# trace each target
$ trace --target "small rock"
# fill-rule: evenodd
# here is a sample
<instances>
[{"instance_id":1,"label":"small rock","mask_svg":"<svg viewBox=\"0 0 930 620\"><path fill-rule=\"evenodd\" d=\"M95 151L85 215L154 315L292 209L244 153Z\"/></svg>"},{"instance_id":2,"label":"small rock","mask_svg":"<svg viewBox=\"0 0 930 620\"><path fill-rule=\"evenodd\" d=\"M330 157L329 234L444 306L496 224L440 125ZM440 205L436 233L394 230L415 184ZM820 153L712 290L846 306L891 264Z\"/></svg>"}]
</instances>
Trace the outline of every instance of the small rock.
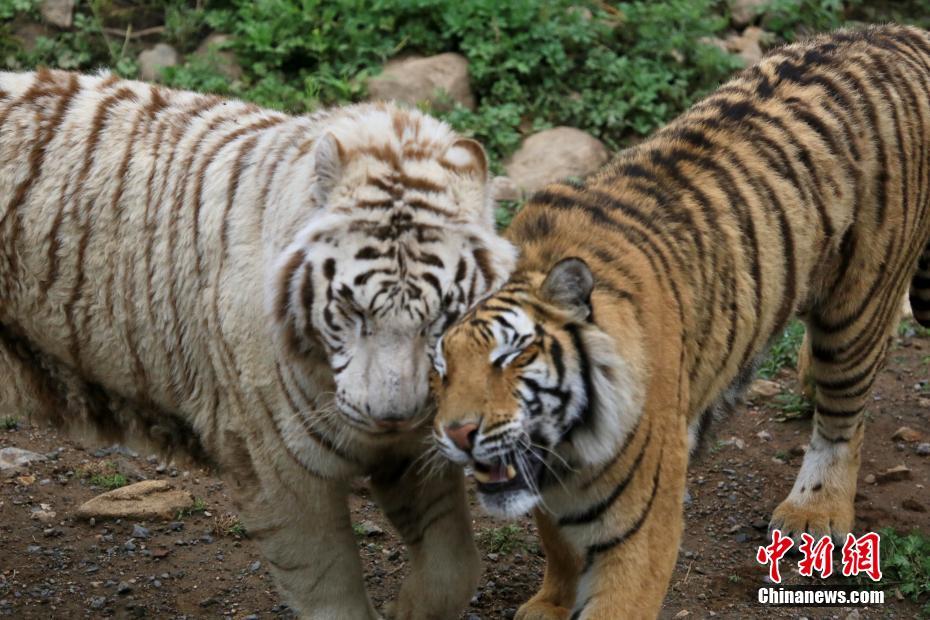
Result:
<instances>
[{"instance_id":1,"label":"small rock","mask_svg":"<svg viewBox=\"0 0 930 620\"><path fill-rule=\"evenodd\" d=\"M746 66L750 66L758 63L762 56L762 45L768 42L771 36L760 28L752 26L746 28L741 35L732 35L726 39L728 49L742 58Z\"/></svg>"},{"instance_id":2,"label":"small rock","mask_svg":"<svg viewBox=\"0 0 930 620\"><path fill-rule=\"evenodd\" d=\"M148 539L151 535L150 531L146 528L138 524L134 524L132 532L132 537L138 539Z\"/></svg>"},{"instance_id":3,"label":"small rock","mask_svg":"<svg viewBox=\"0 0 930 620\"><path fill-rule=\"evenodd\" d=\"M128 582L122 581L117 586L117 593L123 595L127 594L131 592L133 588Z\"/></svg>"},{"instance_id":4,"label":"small rock","mask_svg":"<svg viewBox=\"0 0 930 620\"><path fill-rule=\"evenodd\" d=\"M533 192L554 181L571 177L583 177L595 171L605 163L609 156L607 148L596 138L576 128L562 126L540 132L525 139L519 148L504 164L507 174L517 186L528 192Z\"/></svg>"},{"instance_id":5,"label":"small rock","mask_svg":"<svg viewBox=\"0 0 930 620\"><path fill-rule=\"evenodd\" d=\"M918 406L919 406L926 409L930 409L930 398L926 398L922 397L918 398L917 402Z\"/></svg>"},{"instance_id":6,"label":"small rock","mask_svg":"<svg viewBox=\"0 0 930 620\"><path fill-rule=\"evenodd\" d=\"M59 28L71 28L73 21L74 0L43 0L40 6L40 11L42 16L45 21Z\"/></svg>"},{"instance_id":7,"label":"small rock","mask_svg":"<svg viewBox=\"0 0 930 620\"><path fill-rule=\"evenodd\" d=\"M502 201L515 202L521 200L522 194L518 186L509 177L503 176L498 176L493 178L490 184L490 192L493 199L498 202Z\"/></svg>"},{"instance_id":8,"label":"small rock","mask_svg":"<svg viewBox=\"0 0 930 620\"><path fill-rule=\"evenodd\" d=\"M879 483L884 483L909 479L911 476L911 471L906 465L899 465L876 474L876 478Z\"/></svg>"},{"instance_id":9,"label":"small rock","mask_svg":"<svg viewBox=\"0 0 930 620\"><path fill-rule=\"evenodd\" d=\"M915 453L920 456L930 456L930 443L919 443L915 449Z\"/></svg>"},{"instance_id":10,"label":"small rock","mask_svg":"<svg viewBox=\"0 0 930 620\"><path fill-rule=\"evenodd\" d=\"M384 530L370 520L363 520L357 527L361 534L368 537L380 536L384 534Z\"/></svg>"},{"instance_id":11,"label":"small rock","mask_svg":"<svg viewBox=\"0 0 930 620\"><path fill-rule=\"evenodd\" d=\"M921 433L907 426L902 426L891 436L892 440L899 440L907 442L918 442L922 437Z\"/></svg>"},{"instance_id":12,"label":"small rock","mask_svg":"<svg viewBox=\"0 0 930 620\"><path fill-rule=\"evenodd\" d=\"M100 596L95 596L90 599L89 603L89 607L93 609L97 610L101 609L105 607L107 601L106 597Z\"/></svg>"},{"instance_id":13,"label":"small rock","mask_svg":"<svg viewBox=\"0 0 930 620\"><path fill-rule=\"evenodd\" d=\"M44 461L48 458L37 453L14 447L7 447L0 450L0 470L14 470L30 463Z\"/></svg>"},{"instance_id":14,"label":"small rock","mask_svg":"<svg viewBox=\"0 0 930 620\"><path fill-rule=\"evenodd\" d=\"M254 573L260 570L261 566L261 562L259 561L253 561L249 566L249 572Z\"/></svg>"},{"instance_id":15,"label":"small rock","mask_svg":"<svg viewBox=\"0 0 930 620\"><path fill-rule=\"evenodd\" d=\"M212 33L195 50L194 55L204 58L213 69L228 79L233 81L242 78L243 71L234 53L224 49L232 39L228 34Z\"/></svg>"},{"instance_id":16,"label":"small rock","mask_svg":"<svg viewBox=\"0 0 930 620\"><path fill-rule=\"evenodd\" d=\"M908 498L902 501L902 508L915 512L923 513L927 512L927 508L919 502L911 498Z\"/></svg>"},{"instance_id":17,"label":"small rock","mask_svg":"<svg viewBox=\"0 0 930 620\"><path fill-rule=\"evenodd\" d=\"M767 442L772 440L772 436L768 431L764 430L757 432L756 437L763 441Z\"/></svg>"},{"instance_id":18,"label":"small rock","mask_svg":"<svg viewBox=\"0 0 930 620\"><path fill-rule=\"evenodd\" d=\"M846 616L845 620L860 620L860 613L859 611L854 609Z\"/></svg>"},{"instance_id":19,"label":"small rock","mask_svg":"<svg viewBox=\"0 0 930 620\"><path fill-rule=\"evenodd\" d=\"M675 614L674 618L678 619L679 618L685 618L690 616L690 612L688 610L684 609Z\"/></svg>"},{"instance_id":20,"label":"small rock","mask_svg":"<svg viewBox=\"0 0 930 620\"><path fill-rule=\"evenodd\" d=\"M194 498L188 491L174 488L173 484L163 480L149 480L126 486L97 496L86 502L77 509L77 516L84 519L95 518L104 518L117 519L121 518L145 520L158 519L169 519L175 517L179 511L191 507L194 503Z\"/></svg>"},{"instance_id":21,"label":"small rock","mask_svg":"<svg viewBox=\"0 0 930 620\"><path fill-rule=\"evenodd\" d=\"M170 553L170 549L161 547L159 548L153 549L151 553L153 558L159 559L167 557Z\"/></svg>"},{"instance_id":22,"label":"small rock","mask_svg":"<svg viewBox=\"0 0 930 620\"><path fill-rule=\"evenodd\" d=\"M741 439L737 437L733 436L729 439L724 441L719 445L726 446L732 446L742 451L745 447L745 442Z\"/></svg>"},{"instance_id":23,"label":"small rock","mask_svg":"<svg viewBox=\"0 0 930 620\"><path fill-rule=\"evenodd\" d=\"M469 109L474 109L476 104L470 85L467 59L463 56L455 53L446 53L429 57L410 57L400 60L393 60L388 62L381 73L369 79L367 86L370 99L376 100L394 100L414 105L420 102L430 102L435 110L442 111L450 108L448 101L456 102Z\"/></svg>"},{"instance_id":24,"label":"small rock","mask_svg":"<svg viewBox=\"0 0 930 620\"><path fill-rule=\"evenodd\" d=\"M763 379L757 379L752 382L747 391L747 399L751 401L774 397L782 392L782 388L780 384L774 381Z\"/></svg>"},{"instance_id":25,"label":"small rock","mask_svg":"<svg viewBox=\"0 0 930 620\"><path fill-rule=\"evenodd\" d=\"M161 77L162 69L175 66L179 63L179 56L176 50L170 45L163 43L159 43L151 48L143 51L138 55L139 75L143 80L152 81L158 81Z\"/></svg>"},{"instance_id":26,"label":"small rock","mask_svg":"<svg viewBox=\"0 0 930 620\"><path fill-rule=\"evenodd\" d=\"M754 20L765 7L769 4L769 0L728 0L729 9L730 9L731 22L733 26L739 29L745 27Z\"/></svg>"},{"instance_id":27,"label":"small rock","mask_svg":"<svg viewBox=\"0 0 930 620\"><path fill-rule=\"evenodd\" d=\"M876 476L873 474L869 474L865 476L864 481L867 484L875 484L876 482Z\"/></svg>"},{"instance_id":28,"label":"small rock","mask_svg":"<svg viewBox=\"0 0 930 620\"><path fill-rule=\"evenodd\" d=\"M802 456L807 453L808 447L806 443L801 445L793 446L788 452L793 456Z\"/></svg>"},{"instance_id":29,"label":"small rock","mask_svg":"<svg viewBox=\"0 0 930 620\"><path fill-rule=\"evenodd\" d=\"M134 551L136 550L136 546L132 539L128 540L123 546L124 550L129 551Z\"/></svg>"}]
</instances>

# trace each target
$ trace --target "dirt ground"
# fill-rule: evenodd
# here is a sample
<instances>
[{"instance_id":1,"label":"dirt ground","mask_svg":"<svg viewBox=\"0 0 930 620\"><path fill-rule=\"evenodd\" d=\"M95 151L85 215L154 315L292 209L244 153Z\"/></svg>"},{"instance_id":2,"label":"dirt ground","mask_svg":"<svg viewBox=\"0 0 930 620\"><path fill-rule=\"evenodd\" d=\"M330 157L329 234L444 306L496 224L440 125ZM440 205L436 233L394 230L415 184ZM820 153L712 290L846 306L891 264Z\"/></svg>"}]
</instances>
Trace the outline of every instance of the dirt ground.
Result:
<instances>
[{"instance_id":1,"label":"dirt ground","mask_svg":"<svg viewBox=\"0 0 930 620\"><path fill-rule=\"evenodd\" d=\"M15 446L53 456L0 483L0 616L19 618L290 618L254 545L238 532L224 484L208 471L179 471L145 455L134 456L117 449L85 449L47 429L23 426L14 430L0 430L0 447ZM920 605L896 597L893 585L888 587L885 605L869 608L765 608L754 601L767 570L753 560L758 546L764 544L768 515L791 487L809 431L809 420L778 421L786 405L775 397L747 405L720 426L708 452L692 466L688 484L690 500L686 507L686 531L662 617L779 618L914 618L920 614ZM917 455L914 444L891 439L901 425L918 430L930 442L930 339L910 335L898 340L874 392L857 496L857 531L893 527L900 531L930 531L930 457ZM508 619L539 585L544 564L530 520L510 526L483 516L472 501L476 529L486 567L481 586L464 617L468 620ZM81 476L82 471L110 462L130 480L170 478L202 500L202 510L171 523L145 522L149 538L133 538L133 522L86 523L72 517L77 505L103 491ZM370 594L379 608L396 593L407 568L404 550L361 484L351 501ZM903 463L911 470L909 479L883 484L867 484L866 477ZM802 583L793 562L782 563L787 583ZM793 377L786 371L777 380L788 395L796 388Z\"/></svg>"}]
</instances>

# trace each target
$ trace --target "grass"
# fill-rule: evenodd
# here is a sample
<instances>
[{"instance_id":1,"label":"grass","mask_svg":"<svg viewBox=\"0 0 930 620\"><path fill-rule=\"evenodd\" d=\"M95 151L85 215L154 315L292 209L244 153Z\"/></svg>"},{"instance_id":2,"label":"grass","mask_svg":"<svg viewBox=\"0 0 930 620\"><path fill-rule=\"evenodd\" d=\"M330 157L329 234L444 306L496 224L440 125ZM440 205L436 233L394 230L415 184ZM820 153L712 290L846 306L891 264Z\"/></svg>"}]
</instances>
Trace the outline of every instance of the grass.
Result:
<instances>
[{"instance_id":1,"label":"grass","mask_svg":"<svg viewBox=\"0 0 930 620\"><path fill-rule=\"evenodd\" d=\"M177 516L177 520L181 520L189 517L195 515L203 514L207 508L205 501L201 498L195 498L194 502L191 507L180 510Z\"/></svg>"},{"instance_id":2,"label":"grass","mask_svg":"<svg viewBox=\"0 0 930 620\"><path fill-rule=\"evenodd\" d=\"M214 517L212 528L212 532L214 536L224 536L239 539L245 537L247 533L245 526L236 515L228 513Z\"/></svg>"},{"instance_id":3,"label":"grass","mask_svg":"<svg viewBox=\"0 0 930 620\"><path fill-rule=\"evenodd\" d=\"M77 470L78 476L88 481L90 485L95 486L109 490L113 490L127 485L128 483L126 476L119 472L115 463L111 461L94 461Z\"/></svg>"},{"instance_id":4,"label":"grass","mask_svg":"<svg viewBox=\"0 0 930 620\"><path fill-rule=\"evenodd\" d=\"M780 410L784 419L796 419L810 417L814 411L814 405L802 395L792 392L777 394L774 400L774 406Z\"/></svg>"},{"instance_id":5,"label":"grass","mask_svg":"<svg viewBox=\"0 0 930 620\"><path fill-rule=\"evenodd\" d=\"M771 345L767 357L758 369L758 375L763 378L770 379L774 377L784 368L797 368L798 351L804 336L805 331L804 324L794 319L785 329L777 340Z\"/></svg>"},{"instance_id":6,"label":"grass","mask_svg":"<svg viewBox=\"0 0 930 620\"><path fill-rule=\"evenodd\" d=\"M914 531L909 534L902 534L890 528L880 530L882 544L881 549L883 578L882 583L885 588L893 587L906 597L917 603L925 603L922 610L925 617L930 617L930 534Z\"/></svg>"},{"instance_id":7,"label":"grass","mask_svg":"<svg viewBox=\"0 0 930 620\"><path fill-rule=\"evenodd\" d=\"M114 473L109 475L97 474L90 476L89 481L91 485L100 487L108 490L112 490L128 485L128 480L124 475L119 473Z\"/></svg>"},{"instance_id":8,"label":"grass","mask_svg":"<svg viewBox=\"0 0 930 620\"><path fill-rule=\"evenodd\" d=\"M924 338L930 338L930 329L921 325L911 318L901 320L899 324L898 329L898 336L902 338L909 338L913 337Z\"/></svg>"},{"instance_id":9,"label":"grass","mask_svg":"<svg viewBox=\"0 0 930 620\"><path fill-rule=\"evenodd\" d=\"M516 551L525 551L527 548L523 530L518 524L507 524L503 526L486 530L479 535L479 542L486 549L488 553L495 553L508 555Z\"/></svg>"},{"instance_id":10,"label":"grass","mask_svg":"<svg viewBox=\"0 0 930 620\"><path fill-rule=\"evenodd\" d=\"M20 427L20 422L18 418L14 416L4 416L0 421L0 428L9 431L16 430Z\"/></svg>"}]
</instances>

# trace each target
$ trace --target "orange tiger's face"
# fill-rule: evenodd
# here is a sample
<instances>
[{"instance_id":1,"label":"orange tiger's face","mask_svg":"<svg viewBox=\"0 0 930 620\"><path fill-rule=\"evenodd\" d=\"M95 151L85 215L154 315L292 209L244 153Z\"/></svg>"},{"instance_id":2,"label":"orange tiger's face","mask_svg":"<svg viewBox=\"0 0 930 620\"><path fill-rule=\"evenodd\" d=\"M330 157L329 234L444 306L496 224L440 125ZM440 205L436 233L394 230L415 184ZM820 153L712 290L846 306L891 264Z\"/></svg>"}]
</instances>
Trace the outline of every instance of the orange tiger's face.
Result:
<instances>
[{"instance_id":1,"label":"orange tiger's face","mask_svg":"<svg viewBox=\"0 0 930 620\"><path fill-rule=\"evenodd\" d=\"M610 420L595 420L596 393L605 391L616 366L604 333L591 321L590 296L594 281L586 265L578 259L568 259L557 264L541 284L509 285L477 306L441 337L434 360L433 384L438 406L434 432L440 451L452 461L471 467L482 503L489 512L510 518L529 511L539 500L549 478L556 480L568 461L598 460L600 448L590 437L599 429L604 437L611 435Z\"/></svg>"}]
</instances>

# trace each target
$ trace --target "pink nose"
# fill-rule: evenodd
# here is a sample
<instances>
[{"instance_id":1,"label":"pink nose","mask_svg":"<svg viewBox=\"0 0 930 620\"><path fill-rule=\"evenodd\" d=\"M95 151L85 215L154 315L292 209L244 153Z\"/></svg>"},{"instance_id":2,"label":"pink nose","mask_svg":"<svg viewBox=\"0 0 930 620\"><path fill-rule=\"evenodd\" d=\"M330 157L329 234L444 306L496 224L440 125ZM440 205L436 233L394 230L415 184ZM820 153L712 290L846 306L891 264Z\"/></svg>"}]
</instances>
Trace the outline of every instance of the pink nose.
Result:
<instances>
[{"instance_id":1,"label":"pink nose","mask_svg":"<svg viewBox=\"0 0 930 620\"><path fill-rule=\"evenodd\" d=\"M477 432L478 425L474 423L459 424L447 426L445 429L446 434L459 449L469 453L472 448L474 438Z\"/></svg>"}]
</instances>

